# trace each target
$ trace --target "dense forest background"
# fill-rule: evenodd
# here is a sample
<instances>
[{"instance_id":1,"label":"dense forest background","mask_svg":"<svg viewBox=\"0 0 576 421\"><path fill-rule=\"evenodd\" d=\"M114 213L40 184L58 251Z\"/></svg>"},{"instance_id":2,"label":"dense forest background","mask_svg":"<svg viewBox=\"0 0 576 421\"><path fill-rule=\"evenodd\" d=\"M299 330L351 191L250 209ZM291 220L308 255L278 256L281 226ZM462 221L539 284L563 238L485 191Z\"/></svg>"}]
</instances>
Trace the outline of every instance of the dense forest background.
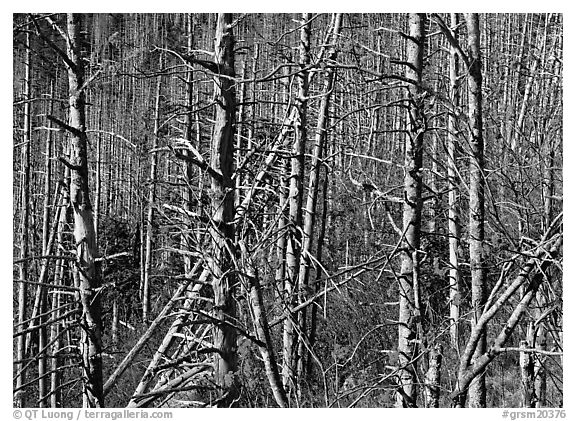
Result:
<instances>
[{"instance_id":1,"label":"dense forest background","mask_svg":"<svg viewBox=\"0 0 576 421\"><path fill-rule=\"evenodd\" d=\"M563 407L563 212L563 14L99 14L13 14L13 249L14 405L34 407L198 407L202 406L363 407Z\"/></svg>"}]
</instances>

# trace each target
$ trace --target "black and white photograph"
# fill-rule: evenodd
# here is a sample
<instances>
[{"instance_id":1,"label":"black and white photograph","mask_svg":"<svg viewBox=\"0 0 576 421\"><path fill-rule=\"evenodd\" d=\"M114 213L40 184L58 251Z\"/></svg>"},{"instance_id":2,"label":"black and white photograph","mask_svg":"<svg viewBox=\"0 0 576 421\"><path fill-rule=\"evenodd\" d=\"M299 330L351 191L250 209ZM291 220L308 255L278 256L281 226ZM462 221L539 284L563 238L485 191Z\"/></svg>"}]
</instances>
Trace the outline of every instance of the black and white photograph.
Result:
<instances>
[{"instance_id":1,"label":"black and white photograph","mask_svg":"<svg viewBox=\"0 0 576 421\"><path fill-rule=\"evenodd\" d=\"M65 412L64 408L116 408L120 419L167 414L162 410L208 408L498 408L493 419L571 419L565 410L564 325L564 274L563 250L564 14L559 12L434 12L434 3L425 7L428 13L373 12L337 11L271 13L194 13L193 2L176 12L50 13L50 1L32 13L12 13L12 147L12 218L12 402L14 419L45 419L43 410L53 418L89 419L113 412Z\"/></svg>"}]
</instances>

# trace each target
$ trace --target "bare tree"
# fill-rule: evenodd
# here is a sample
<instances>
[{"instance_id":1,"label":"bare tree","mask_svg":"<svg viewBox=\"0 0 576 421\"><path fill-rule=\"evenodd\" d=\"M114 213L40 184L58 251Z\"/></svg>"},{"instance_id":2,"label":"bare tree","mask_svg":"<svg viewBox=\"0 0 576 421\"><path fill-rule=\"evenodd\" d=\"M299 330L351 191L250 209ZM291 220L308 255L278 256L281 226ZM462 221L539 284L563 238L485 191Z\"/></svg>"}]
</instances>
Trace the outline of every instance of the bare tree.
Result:
<instances>
[{"instance_id":1,"label":"bare tree","mask_svg":"<svg viewBox=\"0 0 576 421\"><path fill-rule=\"evenodd\" d=\"M25 54L25 62L24 91L23 96L26 101L24 107L24 136L22 150L22 180L20 188L22 208L20 230L20 258L23 260L19 267L18 308L18 324L21 330L25 328L25 324L27 296L27 285L29 273L28 268L29 263L26 259L29 253L29 212L30 190L30 156L31 130L31 88L32 84L31 77L31 62L30 35L28 32L26 39L28 47ZM21 331L17 339L16 354L16 358L19 362L16 365L16 375L15 388L21 390L15 394L15 400L14 404L17 408L26 406L25 394L22 388L26 378L26 371L24 363L26 345L25 343L26 335Z\"/></svg>"},{"instance_id":2,"label":"bare tree","mask_svg":"<svg viewBox=\"0 0 576 421\"><path fill-rule=\"evenodd\" d=\"M148 204L146 218L146 226L144 248L145 246L143 277L141 289L142 301L142 316L145 321L148 321L150 310L150 276L152 260L154 229L154 211L156 199L156 184L158 161L158 147L160 119L160 104L162 89L162 73L157 76L156 86L154 116L154 124L151 154L149 187L148 194ZM159 64L161 70L163 63L163 55L160 53Z\"/></svg>"},{"instance_id":3,"label":"bare tree","mask_svg":"<svg viewBox=\"0 0 576 421\"><path fill-rule=\"evenodd\" d=\"M460 102L458 84L458 78L459 58L455 46L450 44L450 57L449 61L450 79L450 99L454 108L448 115L448 141L447 145L448 163L447 168L449 189L448 198L448 220L449 242L449 267L450 291L449 295L450 305L450 330L453 347L458 349L459 345L460 305L461 300L460 285L459 252L460 228L458 207L458 194L459 190L456 148L458 141L458 131L457 118L455 114ZM451 13L451 34L454 39L458 40L458 17L457 13Z\"/></svg>"},{"instance_id":4,"label":"bare tree","mask_svg":"<svg viewBox=\"0 0 576 421\"><path fill-rule=\"evenodd\" d=\"M468 81L468 109L470 124L470 144L471 152L469 168L470 177L469 220L469 245L472 291L472 326L475 326L482 313L483 307L486 301L486 271L483 252L485 228L484 229L485 217L484 190L485 181L484 170L484 150L482 108L482 77L479 20L478 14L472 13L465 16L468 35L468 56L469 60ZM471 385L469 391L469 403L471 407L486 407L486 396L485 373L480 373L478 377ZM473 358L483 355L486 349L486 332L482 331Z\"/></svg>"},{"instance_id":5,"label":"bare tree","mask_svg":"<svg viewBox=\"0 0 576 421\"><path fill-rule=\"evenodd\" d=\"M422 203L422 162L424 137L426 126L423 111L422 78L424 43L425 14L409 14L409 35L407 39L407 53L406 78L409 82L407 98L408 107L407 118L408 125L405 141L405 166L403 216L402 258L399 280L398 358L398 388L396 404L399 407L415 407L417 395L416 365L418 326L420 317L419 262Z\"/></svg>"},{"instance_id":6,"label":"bare tree","mask_svg":"<svg viewBox=\"0 0 576 421\"><path fill-rule=\"evenodd\" d=\"M234 249L234 185L232 180L234 135L235 102L234 67L234 40L232 15L227 13L219 13L217 19L214 55L218 73L215 77L214 87L216 112L215 121L211 143L211 166L218 175L211 178L211 217L210 236L212 240L211 270L213 278L212 283L214 298L213 316L216 321L213 331L213 342L217 352L214 358L214 374L217 385L221 388L220 405L226 406L232 403L238 394L236 375L237 366L236 343L237 331L233 328L236 312L233 296L235 277L232 264Z\"/></svg>"},{"instance_id":7,"label":"bare tree","mask_svg":"<svg viewBox=\"0 0 576 421\"><path fill-rule=\"evenodd\" d=\"M298 64L300 69L297 75L298 85L298 93L296 97L296 109L294 123L294 140L292 148L291 168L288 200L289 204L288 227L286 245L286 279L284 288L285 298L288 308L293 307L296 302L299 287L298 270L301 258L302 238L301 234L304 169L304 155L307 139L307 113L309 74L308 69L310 62L310 13L303 13L300 21L301 25ZM284 321L283 342L283 383L289 394L291 390L297 390L297 351L298 343L295 339L296 331L294 325L295 321L290 316Z\"/></svg>"}]
</instances>

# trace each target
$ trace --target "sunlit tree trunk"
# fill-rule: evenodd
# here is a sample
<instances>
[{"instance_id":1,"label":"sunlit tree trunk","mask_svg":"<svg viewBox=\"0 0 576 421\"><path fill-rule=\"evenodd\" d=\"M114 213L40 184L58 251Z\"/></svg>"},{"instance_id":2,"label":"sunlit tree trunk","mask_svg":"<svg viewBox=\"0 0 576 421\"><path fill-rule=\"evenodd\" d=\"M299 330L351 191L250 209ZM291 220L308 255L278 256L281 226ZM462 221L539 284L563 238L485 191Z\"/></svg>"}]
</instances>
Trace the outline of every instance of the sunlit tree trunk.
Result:
<instances>
[{"instance_id":1,"label":"sunlit tree trunk","mask_svg":"<svg viewBox=\"0 0 576 421\"><path fill-rule=\"evenodd\" d=\"M416 344L418 319L422 316L419 313L419 257L422 204L422 161L425 126L421 90L423 61L425 14L409 14L409 37L406 41L407 49L407 58L406 77L412 81L408 87L407 105L408 109L405 145L405 163L403 218L404 236L402 240L402 258L399 282L398 365L399 386L396 396L396 407L415 407L417 395L416 361L418 349Z\"/></svg>"},{"instance_id":2,"label":"sunlit tree trunk","mask_svg":"<svg viewBox=\"0 0 576 421\"><path fill-rule=\"evenodd\" d=\"M459 133L456 112L460 104L460 98L458 86L459 57L453 45L451 45L449 65L450 73L450 89L449 94L454 110L448 114L448 136L447 149L448 159L447 170L449 191L448 196L448 221L449 243L449 292L450 334L453 347L457 349L459 345L460 317L460 304L461 300L460 285L459 252L460 228L458 205L459 188L456 149ZM451 34L457 40L458 15L451 12Z\"/></svg>"},{"instance_id":3,"label":"sunlit tree trunk","mask_svg":"<svg viewBox=\"0 0 576 421\"><path fill-rule=\"evenodd\" d=\"M297 112L294 124L294 140L292 148L291 169L289 184L289 194L288 198L289 206L286 247L286 278L284 291L285 295L285 304L289 309L295 305L298 292L298 268L301 257L302 238L301 234L304 168L304 155L307 139L308 68L310 61L310 13L303 13L300 21L301 27L300 31L299 62L300 70L297 75L298 85L298 93L295 99ZM283 335L283 384L289 395L292 390L297 390L297 349L298 343L293 319L291 315L285 319Z\"/></svg>"},{"instance_id":4,"label":"sunlit tree trunk","mask_svg":"<svg viewBox=\"0 0 576 421\"><path fill-rule=\"evenodd\" d=\"M484 150L482 108L482 80L479 17L477 13L466 14L466 24L468 32L468 55L470 62L468 76L468 108L471 133L470 140L471 154L469 168L470 177L469 232L469 251L470 255L472 306L473 311L471 320L473 327L481 315L486 299L486 271L484 264L483 248L484 244L484 222L485 218L484 199ZM474 407L486 407L486 393L485 374L481 372L471 384L469 390L469 406ZM486 349L486 333L484 329L475 351L473 359L483 355Z\"/></svg>"},{"instance_id":5,"label":"sunlit tree trunk","mask_svg":"<svg viewBox=\"0 0 576 421\"><path fill-rule=\"evenodd\" d=\"M85 100L85 82L84 59L81 51L83 47L83 32L81 14L68 14L67 25L68 30L67 43L67 61L69 89L69 120L67 129L70 133L70 157L66 165L71 169L70 188L70 201L72 206L74 222L74 239L76 244L77 266L82 314L80 322L82 331L80 348L82 357L83 379L83 407L100 407L104 406L102 374L102 328L100 295L97 290L100 286L101 282L95 259L99 256L95 236L93 212L89 194Z\"/></svg>"}]
</instances>

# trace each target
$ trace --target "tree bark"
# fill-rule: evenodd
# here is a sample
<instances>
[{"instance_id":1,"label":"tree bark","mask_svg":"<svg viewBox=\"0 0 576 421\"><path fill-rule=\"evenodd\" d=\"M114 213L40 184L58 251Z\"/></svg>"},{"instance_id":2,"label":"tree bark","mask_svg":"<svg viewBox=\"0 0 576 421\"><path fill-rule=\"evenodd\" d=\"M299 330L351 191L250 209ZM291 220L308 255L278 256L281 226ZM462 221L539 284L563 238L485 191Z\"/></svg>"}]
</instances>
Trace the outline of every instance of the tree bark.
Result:
<instances>
[{"instance_id":1,"label":"tree bark","mask_svg":"<svg viewBox=\"0 0 576 421\"><path fill-rule=\"evenodd\" d=\"M83 407L104 407L102 372L102 328L100 294L96 292L101 283L99 272L95 260L98 256L98 248L96 243L92 207L89 195L85 103L84 72L84 61L81 51L83 44L81 14L68 14L68 30L67 53L71 63L68 67L69 95L69 125L72 129L71 134L70 163L71 168L70 197L74 219L74 237L76 245L78 274L80 283L80 295L82 307L82 317L80 322L82 327L81 347L83 366Z\"/></svg>"},{"instance_id":2,"label":"tree bark","mask_svg":"<svg viewBox=\"0 0 576 421\"><path fill-rule=\"evenodd\" d=\"M232 24L232 14L220 13L217 18L215 45L215 61L219 72L215 77L214 91L216 107L215 123L213 131L211 147L211 167L223 177L211 177L211 219L210 236L212 240L212 258L211 267L213 276L212 285L214 296L213 316L218 322L213 329L213 343L218 352L214 355L214 374L216 383L221 390L218 406L230 406L238 396L237 371L237 356L236 349L237 331L227 323L235 321L236 307L233 297L235 278L232 262L234 252L234 185L232 179L233 166L234 128L236 102L235 97L235 85L232 79L235 75L234 66L234 38Z\"/></svg>"},{"instance_id":3,"label":"tree bark","mask_svg":"<svg viewBox=\"0 0 576 421\"><path fill-rule=\"evenodd\" d=\"M484 200L484 149L482 111L482 80L479 17L477 13L466 14L466 22L468 33L468 53L470 64L468 74L468 86L469 92L468 109L471 132L470 137L471 154L469 167L470 179L469 220L469 246L472 290L472 327L476 324L481 315L486 299L486 273L483 254L485 209ZM480 373L475 381L470 385L469 394L469 406L474 407L486 407L486 394L485 373ZM474 358L480 357L486 350L486 333L483 329L474 354Z\"/></svg>"},{"instance_id":4,"label":"tree bark","mask_svg":"<svg viewBox=\"0 0 576 421\"><path fill-rule=\"evenodd\" d=\"M294 124L294 141L292 147L291 170L289 182L289 194L288 198L289 208L286 247L286 279L284 287L285 303L286 308L292 308L296 302L298 293L298 269L301 257L302 239L301 235L304 169L304 155L307 139L307 112L309 75L307 69L310 63L310 13L303 13L300 22L299 66L300 70L297 75L298 85L298 93L295 99L296 109ZM283 384L289 395L294 391L298 390L298 377L297 368L298 362L296 333L292 317L287 317L284 322L283 339Z\"/></svg>"},{"instance_id":5,"label":"tree bark","mask_svg":"<svg viewBox=\"0 0 576 421\"><path fill-rule=\"evenodd\" d=\"M410 32L407 41L407 57L406 78L414 82L407 86L408 113L407 117L408 125L405 143L405 163L403 218L404 236L402 243L401 269L399 283L398 364L398 390L396 397L396 407L415 407L417 396L416 362L412 360L417 356L417 326L421 317L419 313L420 303L416 301L419 296L418 285L420 237L421 231L422 195L422 162L425 126L422 100L422 80L425 14L410 14L409 21Z\"/></svg>"},{"instance_id":6,"label":"tree bark","mask_svg":"<svg viewBox=\"0 0 576 421\"><path fill-rule=\"evenodd\" d=\"M439 408L440 388L440 383L442 359L442 353L443 349L441 344L436 344L429 354L429 367L426 374L426 406L430 408Z\"/></svg>"},{"instance_id":7,"label":"tree bark","mask_svg":"<svg viewBox=\"0 0 576 421\"><path fill-rule=\"evenodd\" d=\"M519 362L522 385L523 407L531 408L535 407L534 397L534 361L533 354L530 352L520 351L519 356ZM528 341L522 340L519 347L521 349L528 349Z\"/></svg>"},{"instance_id":8,"label":"tree bark","mask_svg":"<svg viewBox=\"0 0 576 421\"><path fill-rule=\"evenodd\" d=\"M448 216L449 248L449 293L450 335L453 347L457 350L459 349L460 325L460 304L461 300L460 285L459 252L460 228L458 205L459 192L456 148L459 131L455 113L460 105L460 98L458 86L459 58L455 48L451 44L449 65L450 71L450 97L454 110L448 114L448 141L447 145L448 161ZM451 12L451 33L453 38L457 40L458 15Z\"/></svg>"}]
</instances>

